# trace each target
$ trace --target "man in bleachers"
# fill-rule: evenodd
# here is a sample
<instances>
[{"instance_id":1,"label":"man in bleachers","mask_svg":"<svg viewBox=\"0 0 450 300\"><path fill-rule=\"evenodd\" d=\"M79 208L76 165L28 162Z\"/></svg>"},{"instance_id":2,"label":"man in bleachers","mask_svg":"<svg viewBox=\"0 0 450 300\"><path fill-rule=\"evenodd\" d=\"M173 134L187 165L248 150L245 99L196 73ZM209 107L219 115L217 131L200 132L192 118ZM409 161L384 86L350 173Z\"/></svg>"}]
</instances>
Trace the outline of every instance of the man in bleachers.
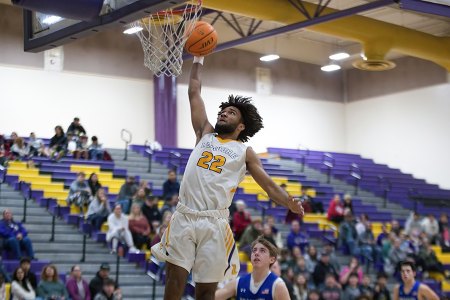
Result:
<instances>
[{"instance_id":1,"label":"man in bleachers","mask_svg":"<svg viewBox=\"0 0 450 300\"><path fill-rule=\"evenodd\" d=\"M250 214L246 209L246 205L244 201L242 200L238 200L236 201L235 202L236 206L236 210L233 215L232 218L233 222L233 230L236 240L239 240L242 234L247 227L251 222L251 218Z\"/></svg>"},{"instance_id":2,"label":"man in bleachers","mask_svg":"<svg viewBox=\"0 0 450 300\"><path fill-rule=\"evenodd\" d=\"M416 212L411 212L410 216L408 218L405 223L405 230L407 235L411 235L412 232L419 232L419 234L422 230L422 221L420 215Z\"/></svg>"},{"instance_id":3,"label":"man in bleachers","mask_svg":"<svg viewBox=\"0 0 450 300\"><path fill-rule=\"evenodd\" d=\"M296 246L298 247L304 252L305 247L309 244L308 237L304 234L301 231L301 227L299 221L295 220L291 222L291 230L288 236L287 237L287 245L288 249L292 251L292 249Z\"/></svg>"},{"instance_id":4,"label":"man in bleachers","mask_svg":"<svg viewBox=\"0 0 450 300\"><path fill-rule=\"evenodd\" d=\"M421 224L423 232L426 234L430 242L431 243L435 245L439 235L439 226L438 222L434 216L433 214L429 214L428 216L423 219Z\"/></svg>"},{"instance_id":5,"label":"man in bleachers","mask_svg":"<svg viewBox=\"0 0 450 300\"><path fill-rule=\"evenodd\" d=\"M372 229L371 223L367 221L365 224L365 228L364 232L359 235L359 245L361 253L368 261L366 261L367 263L370 261L376 263L381 259L381 249L377 246L375 238Z\"/></svg>"},{"instance_id":6,"label":"man in bleachers","mask_svg":"<svg viewBox=\"0 0 450 300\"><path fill-rule=\"evenodd\" d=\"M391 222L391 232L395 233L396 236L399 237L401 232L403 229L402 225L401 227L398 221L394 219Z\"/></svg>"},{"instance_id":7,"label":"man in bleachers","mask_svg":"<svg viewBox=\"0 0 450 300\"><path fill-rule=\"evenodd\" d=\"M247 256L250 257L251 250L251 246L252 242L256 240L262 233L263 232L263 228L262 219L258 217L257 217L253 219L251 224L247 226L247 227L242 234L240 240L239 239L240 246L240 250L245 252L249 255Z\"/></svg>"},{"instance_id":8,"label":"man in bleachers","mask_svg":"<svg viewBox=\"0 0 450 300\"><path fill-rule=\"evenodd\" d=\"M67 130L67 132L71 132L76 136L80 136L78 135L82 134L86 135L86 131L82 125L80 123L80 119L77 117L76 116L73 120L73 121L69 126Z\"/></svg>"},{"instance_id":9,"label":"man in bleachers","mask_svg":"<svg viewBox=\"0 0 450 300\"><path fill-rule=\"evenodd\" d=\"M171 199L172 196L176 194L177 196L179 193L180 188L180 184L177 180L177 176L175 170L169 170L168 172L168 176L167 180L163 183L163 199L167 201L167 200Z\"/></svg>"},{"instance_id":10,"label":"man in bleachers","mask_svg":"<svg viewBox=\"0 0 450 300\"><path fill-rule=\"evenodd\" d=\"M357 244L358 238L357 232L354 223L353 216L350 211L346 211L344 222L341 223L339 227L339 232L338 243L339 247L344 247L344 250L348 252L354 256L359 254L359 249Z\"/></svg>"},{"instance_id":11,"label":"man in bleachers","mask_svg":"<svg viewBox=\"0 0 450 300\"><path fill-rule=\"evenodd\" d=\"M158 228L161 223L162 215L159 210L158 207L158 198L155 196L151 196L146 199L146 200L142 208L142 212L145 217L146 217L148 222L151 226L153 234L154 233L156 233L156 229Z\"/></svg>"},{"instance_id":12,"label":"man in bleachers","mask_svg":"<svg viewBox=\"0 0 450 300\"><path fill-rule=\"evenodd\" d=\"M14 221L12 213L10 209L5 209L3 212L3 218L0 222L0 235L4 240L6 250L10 250L16 259L20 259L24 256L22 251L25 250L27 256L34 258L34 253L32 243L28 237L28 233L24 226L19 222Z\"/></svg>"},{"instance_id":13,"label":"man in bleachers","mask_svg":"<svg viewBox=\"0 0 450 300\"><path fill-rule=\"evenodd\" d=\"M324 279L323 288L319 290L321 290L321 299L324 300L340 300L342 295L342 289L340 285L336 280L336 276L332 273L324 273L323 275Z\"/></svg>"},{"instance_id":14,"label":"man in bleachers","mask_svg":"<svg viewBox=\"0 0 450 300\"><path fill-rule=\"evenodd\" d=\"M36 275L32 272L30 271L31 267L31 259L27 257L23 257L20 261L20 268L23 270L24 274L24 279L27 279L30 283L34 290L38 289L37 288L37 280Z\"/></svg>"},{"instance_id":15,"label":"man in bleachers","mask_svg":"<svg viewBox=\"0 0 450 300\"><path fill-rule=\"evenodd\" d=\"M138 186L135 181L135 177L133 176L128 176L126 181L121 187L119 193L117 197L116 204L120 204L122 207L122 211L127 214L129 211L131 200L135 193L137 192Z\"/></svg>"},{"instance_id":16,"label":"man in bleachers","mask_svg":"<svg viewBox=\"0 0 450 300\"><path fill-rule=\"evenodd\" d=\"M313 275L313 279L315 286L319 288L320 289L324 286L327 275L327 274L331 274L332 277L333 275L335 282L338 275L338 270L335 269L333 265L331 265L329 260L330 258L328 253L324 251L321 254L320 260L317 264L314 270Z\"/></svg>"},{"instance_id":17,"label":"man in bleachers","mask_svg":"<svg viewBox=\"0 0 450 300\"><path fill-rule=\"evenodd\" d=\"M383 231L378 235L377 240L377 246L382 247L385 240L389 238L389 231L388 231L386 223L383 223L381 227L381 231Z\"/></svg>"},{"instance_id":18,"label":"man in bleachers","mask_svg":"<svg viewBox=\"0 0 450 300\"><path fill-rule=\"evenodd\" d=\"M106 280L109 279L110 266L109 264L105 262L100 265L100 269L99 270L96 274L94 278L90 281L89 286L90 292L92 299L94 299L96 295L102 291L103 285ZM118 288L117 283L115 283L115 288L117 289Z\"/></svg>"}]
</instances>

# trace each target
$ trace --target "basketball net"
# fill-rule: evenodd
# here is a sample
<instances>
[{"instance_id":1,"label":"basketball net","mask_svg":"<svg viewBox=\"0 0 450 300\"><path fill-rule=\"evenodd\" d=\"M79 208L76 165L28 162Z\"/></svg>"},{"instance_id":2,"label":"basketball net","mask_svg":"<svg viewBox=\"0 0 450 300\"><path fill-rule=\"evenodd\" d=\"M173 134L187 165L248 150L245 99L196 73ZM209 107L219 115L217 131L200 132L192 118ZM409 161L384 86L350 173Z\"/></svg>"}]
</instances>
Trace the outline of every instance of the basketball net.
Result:
<instances>
[{"instance_id":1,"label":"basketball net","mask_svg":"<svg viewBox=\"0 0 450 300\"><path fill-rule=\"evenodd\" d=\"M144 28L137 33L144 51L144 65L152 71L158 77L163 75L176 77L181 74L183 49L186 41L191 34L201 14L201 0L192 0L187 3L184 8L170 9L158 12L135 22L131 26Z\"/></svg>"}]
</instances>

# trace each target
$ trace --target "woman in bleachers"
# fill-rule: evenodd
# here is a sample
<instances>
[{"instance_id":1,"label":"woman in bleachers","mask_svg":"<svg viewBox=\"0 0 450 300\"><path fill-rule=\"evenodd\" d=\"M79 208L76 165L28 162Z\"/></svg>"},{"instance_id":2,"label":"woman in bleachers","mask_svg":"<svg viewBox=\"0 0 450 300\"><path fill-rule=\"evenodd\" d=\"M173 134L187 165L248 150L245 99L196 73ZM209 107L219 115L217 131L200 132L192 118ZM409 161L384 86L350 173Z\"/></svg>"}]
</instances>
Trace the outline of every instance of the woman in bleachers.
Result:
<instances>
[{"instance_id":1,"label":"woman in bleachers","mask_svg":"<svg viewBox=\"0 0 450 300\"><path fill-rule=\"evenodd\" d=\"M91 173L88 179L88 185L91 191L91 195L96 195L98 190L102 187L101 183L99 182L98 177L96 173Z\"/></svg>"},{"instance_id":2,"label":"woman in bleachers","mask_svg":"<svg viewBox=\"0 0 450 300\"><path fill-rule=\"evenodd\" d=\"M307 279L305 275L306 274L301 273L296 276L294 286L294 296L295 294L297 300L306 300L308 294Z\"/></svg>"},{"instance_id":3,"label":"woman in bleachers","mask_svg":"<svg viewBox=\"0 0 450 300\"><path fill-rule=\"evenodd\" d=\"M357 274L359 284L361 284L364 276L363 271L359 264L359 261L357 257L352 257L348 266L344 266L341 271L339 275L339 279L340 283L344 286L348 284L349 276L353 273Z\"/></svg>"},{"instance_id":4,"label":"woman in bleachers","mask_svg":"<svg viewBox=\"0 0 450 300\"><path fill-rule=\"evenodd\" d=\"M106 237L107 242L112 242L112 248L111 253L116 253L119 241L125 242L128 247L130 252L136 252L137 249L134 246L134 245L131 233L129 229L129 225L128 218L122 213L122 209L120 205L116 204L113 212L109 215L107 220L109 228Z\"/></svg>"},{"instance_id":5,"label":"woman in bleachers","mask_svg":"<svg viewBox=\"0 0 450 300\"><path fill-rule=\"evenodd\" d=\"M37 296L44 299L51 299L66 300L69 298L68 293L66 289L64 283L60 282L56 266L52 265L46 265L43 269L41 275L41 280L38 285L37 290Z\"/></svg>"},{"instance_id":6,"label":"woman in bleachers","mask_svg":"<svg viewBox=\"0 0 450 300\"><path fill-rule=\"evenodd\" d=\"M91 300L89 285L86 280L82 278L82 273L81 269L79 265L74 265L71 269L71 277L66 282L66 286L68 293L72 300Z\"/></svg>"},{"instance_id":7,"label":"woman in bleachers","mask_svg":"<svg viewBox=\"0 0 450 300\"><path fill-rule=\"evenodd\" d=\"M150 197L152 193L152 192L151 188L150 188L147 180L140 180L139 184L138 189L144 189L146 198Z\"/></svg>"},{"instance_id":8,"label":"woman in bleachers","mask_svg":"<svg viewBox=\"0 0 450 300\"><path fill-rule=\"evenodd\" d=\"M344 199L343 204L344 209L349 209L353 215L354 213L352 199L350 194L345 194L343 198Z\"/></svg>"},{"instance_id":9,"label":"woman in bleachers","mask_svg":"<svg viewBox=\"0 0 450 300\"><path fill-rule=\"evenodd\" d=\"M57 160L61 159L65 154L67 149L67 140L63 130L61 126L59 126L59 125L55 127L55 135L51 138L49 146L49 156L54 159Z\"/></svg>"},{"instance_id":10,"label":"woman in bleachers","mask_svg":"<svg viewBox=\"0 0 450 300\"><path fill-rule=\"evenodd\" d=\"M132 235L135 246L140 250L145 244L147 247L147 249L150 249L150 235L151 231L150 226L146 218L142 213L140 204L134 203L132 206L131 211L129 217L129 228Z\"/></svg>"},{"instance_id":11,"label":"woman in bleachers","mask_svg":"<svg viewBox=\"0 0 450 300\"><path fill-rule=\"evenodd\" d=\"M309 246L307 249L306 254L304 254L306 265L307 268L309 273L313 273L316 266L319 260L318 255L318 253L316 247L313 245L309 245Z\"/></svg>"},{"instance_id":12,"label":"woman in bleachers","mask_svg":"<svg viewBox=\"0 0 450 300\"><path fill-rule=\"evenodd\" d=\"M144 188L139 188L135 194L132 199L132 205L137 204L142 208L142 207L144 204L146 199L146 195L145 190Z\"/></svg>"},{"instance_id":13,"label":"woman in bleachers","mask_svg":"<svg viewBox=\"0 0 450 300\"><path fill-rule=\"evenodd\" d=\"M12 300L34 300L36 297L36 293L28 279L25 278L25 271L20 267L19 267L14 271L13 276L13 280L11 284L11 292Z\"/></svg>"},{"instance_id":14,"label":"woman in bleachers","mask_svg":"<svg viewBox=\"0 0 450 300\"><path fill-rule=\"evenodd\" d=\"M23 159L28 157L30 153L30 149L29 148L25 143L23 139L24 138L19 137L14 140L14 144L12 145L11 150L12 153L16 159Z\"/></svg>"},{"instance_id":15,"label":"woman in bleachers","mask_svg":"<svg viewBox=\"0 0 450 300\"><path fill-rule=\"evenodd\" d=\"M338 223L338 224L342 222L344 218L344 208L339 195L335 194L329 205L327 217L330 221Z\"/></svg>"},{"instance_id":16,"label":"woman in bleachers","mask_svg":"<svg viewBox=\"0 0 450 300\"><path fill-rule=\"evenodd\" d=\"M96 195L89 205L87 213L87 219L91 224L95 231L99 231L102 225L107 219L110 213L111 213L111 209L105 192L103 188L98 188Z\"/></svg>"}]
</instances>

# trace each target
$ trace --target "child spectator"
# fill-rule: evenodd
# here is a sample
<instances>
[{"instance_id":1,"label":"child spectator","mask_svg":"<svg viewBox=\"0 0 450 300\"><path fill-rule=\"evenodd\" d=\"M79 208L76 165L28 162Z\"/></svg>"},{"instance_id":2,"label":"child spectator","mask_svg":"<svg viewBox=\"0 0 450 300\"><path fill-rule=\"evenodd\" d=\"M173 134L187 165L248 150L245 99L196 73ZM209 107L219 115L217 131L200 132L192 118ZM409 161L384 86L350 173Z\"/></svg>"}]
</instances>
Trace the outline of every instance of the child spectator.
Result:
<instances>
[{"instance_id":1,"label":"child spectator","mask_svg":"<svg viewBox=\"0 0 450 300\"><path fill-rule=\"evenodd\" d=\"M356 300L361 294L361 292L358 286L358 274L355 273L351 273L349 277L347 286L346 286L342 295L342 300Z\"/></svg>"},{"instance_id":2,"label":"child spectator","mask_svg":"<svg viewBox=\"0 0 450 300\"><path fill-rule=\"evenodd\" d=\"M91 141L92 142L90 146L88 147L89 155L90 159L95 160L103 160L104 150L102 149L102 145L98 142L98 138L96 136L92 136Z\"/></svg>"},{"instance_id":3,"label":"child spectator","mask_svg":"<svg viewBox=\"0 0 450 300\"><path fill-rule=\"evenodd\" d=\"M387 287L387 281L388 277L387 276L384 272L380 272L377 276L377 281L375 285L374 290L373 300L391 300L390 292Z\"/></svg>"},{"instance_id":4,"label":"child spectator","mask_svg":"<svg viewBox=\"0 0 450 300\"><path fill-rule=\"evenodd\" d=\"M34 132L31 132L28 140L28 144L30 149L30 155L33 156L45 156L45 146L42 140L37 138Z\"/></svg>"},{"instance_id":5,"label":"child spectator","mask_svg":"<svg viewBox=\"0 0 450 300\"><path fill-rule=\"evenodd\" d=\"M76 159L80 159L81 158L85 159L89 159L89 155L88 138L86 135L81 135L78 140L76 144L76 150L74 153Z\"/></svg>"},{"instance_id":6,"label":"child spectator","mask_svg":"<svg viewBox=\"0 0 450 300\"><path fill-rule=\"evenodd\" d=\"M341 286L336 282L335 275L330 273L326 273L322 276L324 277L324 281L325 283L321 293L321 299L324 300L339 300L341 299L342 291Z\"/></svg>"}]
</instances>

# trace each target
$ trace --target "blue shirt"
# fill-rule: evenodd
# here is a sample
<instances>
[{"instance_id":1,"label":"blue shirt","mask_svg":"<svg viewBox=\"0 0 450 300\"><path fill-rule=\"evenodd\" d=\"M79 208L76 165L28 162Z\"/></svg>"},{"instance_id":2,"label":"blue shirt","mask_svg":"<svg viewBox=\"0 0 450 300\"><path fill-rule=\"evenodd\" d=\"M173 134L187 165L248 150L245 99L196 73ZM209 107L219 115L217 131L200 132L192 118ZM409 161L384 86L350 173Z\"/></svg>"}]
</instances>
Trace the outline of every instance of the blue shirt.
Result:
<instances>
[{"instance_id":1,"label":"blue shirt","mask_svg":"<svg viewBox=\"0 0 450 300\"><path fill-rule=\"evenodd\" d=\"M400 285L399 290L399 300L417 300L419 299L418 296L419 291L420 283L419 281L415 281L414 285L408 294L404 292L404 287L403 283Z\"/></svg>"},{"instance_id":2,"label":"blue shirt","mask_svg":"<svg viewBox=\"0 0 450 300\"><path fill-rule=\"evenodd\" d=\"M238 282L236 296L236 300L272 300L273 298L272 292L274 283L278 278L274 273L270 272L270 273L254 295L250 288L251 277L251 273L247 274L242 277L240 277Z\"/></svg>"}]
</instances>

